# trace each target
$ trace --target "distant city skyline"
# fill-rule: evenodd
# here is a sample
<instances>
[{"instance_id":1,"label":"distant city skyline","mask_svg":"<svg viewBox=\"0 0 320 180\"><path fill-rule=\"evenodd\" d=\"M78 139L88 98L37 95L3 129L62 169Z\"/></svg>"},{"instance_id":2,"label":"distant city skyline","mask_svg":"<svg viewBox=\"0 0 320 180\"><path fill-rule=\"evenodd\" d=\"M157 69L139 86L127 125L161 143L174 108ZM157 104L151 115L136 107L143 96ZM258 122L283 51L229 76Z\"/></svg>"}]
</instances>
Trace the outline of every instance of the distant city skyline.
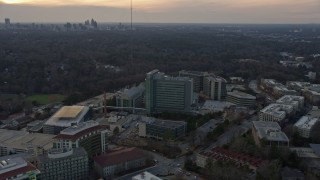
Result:
<instances>
[{"instance_id":1,"label":"distant city skyline","mask_svg":"<svg viewBox=\"0 0 320 180\"><path fill-rule=\"evenodd\" d=\"M320 1L318 0L220 0L164 0L160 1L152 0L133 0L134 8L134 22L159 23L274 23L279 24L286 23L320 23ZM99 22L126 22L130 21L130 0L71 0L67 1L63 0L0 0L0 17L3 19L7 17L13 22L81 22L89 17L95 19Z\"/></svg>"}]
</instances>

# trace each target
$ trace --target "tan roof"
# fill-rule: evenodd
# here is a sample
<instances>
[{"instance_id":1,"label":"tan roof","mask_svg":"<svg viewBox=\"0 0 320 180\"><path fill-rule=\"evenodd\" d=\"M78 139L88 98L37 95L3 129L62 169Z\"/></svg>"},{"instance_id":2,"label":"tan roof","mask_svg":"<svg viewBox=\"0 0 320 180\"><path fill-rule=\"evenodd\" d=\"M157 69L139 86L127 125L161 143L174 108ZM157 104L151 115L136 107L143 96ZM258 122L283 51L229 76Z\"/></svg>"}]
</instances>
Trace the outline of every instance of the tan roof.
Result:
<instances>
[{"instance_id":1,"label":"tan roof","mask_svg":"<svg viewBox=\"0 0 320 180\"><path fill-rule=\"evenodd\" d=\"M83 110L84 106L65 106L63 107L52 117L57 118L73 118L77 117L78 114Z\"/></svg>"}]
</instances>

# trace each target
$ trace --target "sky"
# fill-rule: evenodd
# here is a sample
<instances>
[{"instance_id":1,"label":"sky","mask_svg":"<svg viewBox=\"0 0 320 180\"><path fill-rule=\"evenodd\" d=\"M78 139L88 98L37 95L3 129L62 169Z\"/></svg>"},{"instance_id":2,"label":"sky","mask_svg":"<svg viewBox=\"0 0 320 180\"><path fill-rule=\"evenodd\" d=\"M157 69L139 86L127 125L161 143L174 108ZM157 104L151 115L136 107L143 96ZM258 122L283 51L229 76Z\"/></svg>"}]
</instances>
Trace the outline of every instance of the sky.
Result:
<instances>
[{"instance_id":1,"label":"sky","mask_svg":"<svg viewBox=\"0 0 320 180\"><path fill-rule=\"evenodd\" d=\"M284 23L288 24L295 23L320 23L320 0L133 0L133 18L134 22L158 23L269 23L280 24ZM10 18L12 22L83 22L84 20L93 18L99 22L126 22L130 21L130 0L0 0L0 20L6 18Z\"/></svg>"}]
</instances>

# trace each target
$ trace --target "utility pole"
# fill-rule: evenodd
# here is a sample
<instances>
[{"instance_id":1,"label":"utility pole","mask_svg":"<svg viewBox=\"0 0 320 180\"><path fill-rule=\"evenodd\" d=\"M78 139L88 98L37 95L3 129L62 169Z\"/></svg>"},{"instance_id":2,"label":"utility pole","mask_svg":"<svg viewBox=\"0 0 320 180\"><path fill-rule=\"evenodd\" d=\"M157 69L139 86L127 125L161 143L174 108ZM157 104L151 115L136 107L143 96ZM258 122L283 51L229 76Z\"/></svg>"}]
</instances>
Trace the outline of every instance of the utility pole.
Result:
<instances>
[{"instance_id":1,"label":"utility pole","mask_svg":"<svg viewBox=\"0 0 320 180\"><path fill-rule=\"evenodd\" d=\"M130 7L131 13L131 21L130 36L130 57L131 65L133 65L133 0L131 0L131 9Z\"/></svg>"}]
</instances>

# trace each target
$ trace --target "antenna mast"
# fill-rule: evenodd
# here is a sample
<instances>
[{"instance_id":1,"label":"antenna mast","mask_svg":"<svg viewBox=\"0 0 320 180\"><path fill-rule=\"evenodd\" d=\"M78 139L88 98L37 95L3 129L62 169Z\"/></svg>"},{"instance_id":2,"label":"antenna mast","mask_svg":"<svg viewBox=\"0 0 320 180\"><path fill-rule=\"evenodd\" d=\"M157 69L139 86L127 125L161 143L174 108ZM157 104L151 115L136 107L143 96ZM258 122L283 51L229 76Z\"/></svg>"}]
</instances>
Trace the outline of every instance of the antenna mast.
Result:
<instances>
[{"instance_id":1,"label":"antenna mast","mask_svg":"<svg viewBox=\"0 0 320 180\"><path fill-rule=\"evenodd\" d=\"M133 65L133 39L132 41L133 37L132 38L133 34L133 0L131 0L131 9L130 7L131 11L131 22L130 37L130 55L131 65Z\"/></svg>"}]
</instances>

